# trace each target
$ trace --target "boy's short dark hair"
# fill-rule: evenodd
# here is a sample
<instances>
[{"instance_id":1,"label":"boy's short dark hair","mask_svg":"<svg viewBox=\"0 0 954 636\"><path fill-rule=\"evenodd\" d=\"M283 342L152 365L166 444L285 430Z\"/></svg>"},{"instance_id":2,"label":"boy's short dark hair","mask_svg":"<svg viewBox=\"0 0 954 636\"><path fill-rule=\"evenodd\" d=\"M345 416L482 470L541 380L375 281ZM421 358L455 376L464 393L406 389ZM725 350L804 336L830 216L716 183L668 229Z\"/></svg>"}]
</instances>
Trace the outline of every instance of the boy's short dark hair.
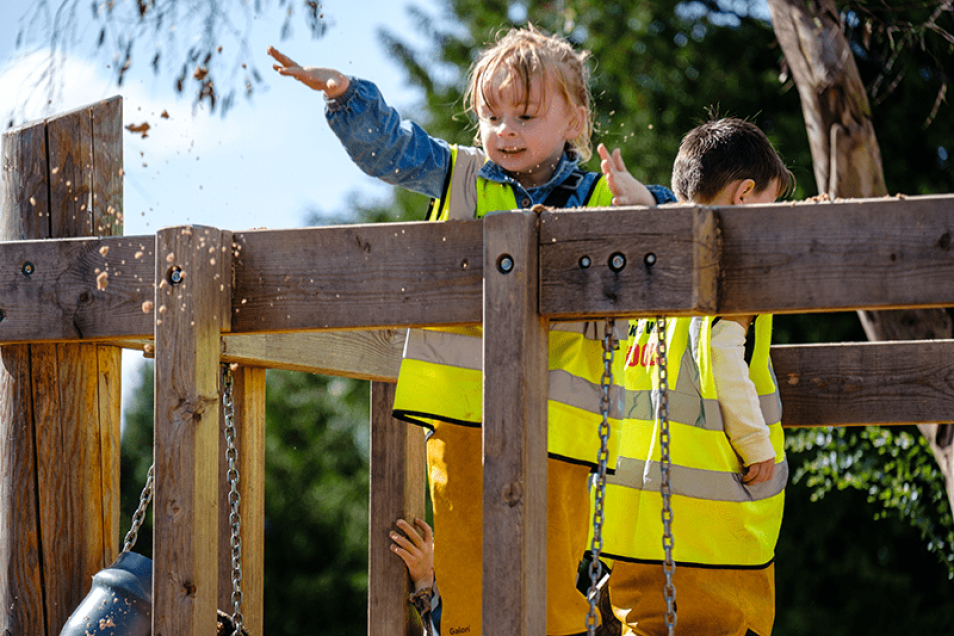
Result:
<instances>
[{"instance_id":1,"label":"boy's short dark hair","mask_svg":"<svg viewBox=\"0 0 954 636\"><path fill-rule=\"evenodd\" d=\"M762 192L777 180L779 197L794 187L794 178L760 128L750 122L736 118L728 117L708 121L698 126L685 135L680 145L674 165L672 177L672 190L680 201L705 203L711 201L728 185L737 180L750 179L755 180L755 192Z\"/></svg>"}]
</instances>

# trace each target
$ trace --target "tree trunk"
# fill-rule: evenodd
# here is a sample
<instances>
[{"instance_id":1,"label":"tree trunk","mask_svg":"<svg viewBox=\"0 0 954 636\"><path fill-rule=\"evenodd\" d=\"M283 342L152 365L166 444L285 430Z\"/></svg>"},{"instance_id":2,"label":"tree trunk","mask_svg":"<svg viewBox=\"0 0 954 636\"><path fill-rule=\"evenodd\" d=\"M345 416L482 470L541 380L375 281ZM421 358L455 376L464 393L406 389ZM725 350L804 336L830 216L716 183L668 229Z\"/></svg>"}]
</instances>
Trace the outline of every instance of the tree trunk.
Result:
<instances>
[{"instance_id":1,"label":"tree trunk","mask_svg":"<svg viewBox=\"0 0 954 636\"><path fill-rule=\"evenodd\" d=\"M880 151L872 122L869 102L833 0L768 0L774 29L799 92L811 149L818 192L833 198L866 198L887 196ZM954 330L950 316L944 309L911 309L891 311L858 311L859 317L869 340L901 340L951 338ZM954 429L951 425L924 424L918 427L928 441L943 474L949 501L954 511Z\"/></svg>"}]
</instances>

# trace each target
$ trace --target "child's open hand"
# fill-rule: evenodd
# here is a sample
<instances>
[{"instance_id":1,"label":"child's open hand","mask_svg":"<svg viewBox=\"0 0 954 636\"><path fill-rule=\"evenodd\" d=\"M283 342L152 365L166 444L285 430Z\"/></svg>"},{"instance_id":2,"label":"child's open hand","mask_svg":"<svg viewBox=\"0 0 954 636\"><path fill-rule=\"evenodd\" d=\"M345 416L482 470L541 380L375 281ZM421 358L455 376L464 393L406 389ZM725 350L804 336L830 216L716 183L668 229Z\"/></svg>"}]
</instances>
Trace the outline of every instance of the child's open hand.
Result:
<instances>
[{"instance_id":1,"label":"child's open hand","mask_svg":"<svg viewBox=\"0 0 954 636\"><path fill-rule=\"evenodd\" d=\"M751 485L768 481L774 476L775 462L775 458L761 462L754 463L748 466L743 478L743 483Z\"/></svg>"},{"instance_id":2,"label":"child's open hand","mask_svg":"<svg viewBox=\"0 0 954 636\"><path fill-rule=\"evenodd\" d=\"M613 205L643 205L652 206L656 204L655 198L643 184L630 174L626 168L619 149L615 149L611 155L605 145L601 143L597 149L601 159L600 168L607 180L607 184L614 196Z\"/></svg>"},{"instance_id":3,"label":"child's open hand","mask_svg":"<svg viewBox=\"0 0 954 636\"><path fill-rule=\"evenodd\" d=\"M272 57L277 60L278 64L273 64L273 68L281 75L293 77L313 89L319 91L323 91L327 97L331 99L339 96L345 92L350 84L349 78L341 73L332 69L315 67L302 67L270 45L266 52Z\"/></svg>"},{"instance_id":4,"label":"child's open hand","mask_svg":"<svg viewBox=\"0 0 954 636\"><path fill-rule=\"evenodd\" d=\"M433 568L433 533L431 527L424 521L420 519L415 519L415 524L421 528L421 535L407 522L403 519L398 519L396 523L400 530L404 532L406 536L392 531L389 536L394 542L391 546L391 550L401 557L407 567L410 576L414 582L416 591L433 585L434 581Z\"/></svg>"}]
</instances>

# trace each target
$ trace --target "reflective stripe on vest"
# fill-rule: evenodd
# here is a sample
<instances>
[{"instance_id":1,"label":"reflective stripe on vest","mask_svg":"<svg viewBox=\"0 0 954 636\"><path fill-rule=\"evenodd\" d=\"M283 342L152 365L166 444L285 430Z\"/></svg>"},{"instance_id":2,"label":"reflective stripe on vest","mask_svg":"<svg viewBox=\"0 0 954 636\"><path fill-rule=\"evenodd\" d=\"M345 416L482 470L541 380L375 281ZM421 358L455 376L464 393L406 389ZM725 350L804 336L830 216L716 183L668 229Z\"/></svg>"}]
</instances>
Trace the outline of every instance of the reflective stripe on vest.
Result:
<instances>
[{"instance_id":1,"label":"reflective stripe on vest","mask_svg":"<svg viewBox=\"0 0 954 636\"><path fill-rule=\"evenodd\" d=\"M409 330L395 396L394 417L429 427L437 420L467 426L480 426L482 419L482 331L480 327ZM600 445L598 433L602 392L600 384L603 368L603 322L551 323L549 332L548 451L551 457L569 462L595 466ZM490 211L517 209L513 187L477 178L477 209L463 210L456 206L453 192L460 192L462 177L458 174L457 147L452 147L452 170L445 194L431 218L438 220L480 218ZM616 462L616 434L625 409L622 383L628 328L624 321L617 321L614 339L623 344L614 354L614 386L610 386L610 471ZM613 196L601 178L587 203L591 206L610 206Z\"/></svg>"},{"instance_id":2,"label":"reflective stripe on vest","mask_svg":"<svg viewBox=\"0 0 954 636\"><path fill-rule=\"evenodd\" d=\"M710 348L712 317L672 318L667 321L671 474L674 548L673 555L678 565L759 568L772 563L779 532L789 467L785 455L777 384L768 353L771 339L771 315L757 316L754 331L755 343L749 374L755 385L776 455L776 470L772 481L752 486L742 484L743 465L726 436L712 374ZM640 320L635 328L627 363L627 416L621 425L619 457L615 474L608 476L603 527L604 552L610 558L639 562L659 562L663 559L660 452L658 421L652 414L658 402L658 374L654 368L656 334L654 321Z\"/></svg>"}]
</instances>

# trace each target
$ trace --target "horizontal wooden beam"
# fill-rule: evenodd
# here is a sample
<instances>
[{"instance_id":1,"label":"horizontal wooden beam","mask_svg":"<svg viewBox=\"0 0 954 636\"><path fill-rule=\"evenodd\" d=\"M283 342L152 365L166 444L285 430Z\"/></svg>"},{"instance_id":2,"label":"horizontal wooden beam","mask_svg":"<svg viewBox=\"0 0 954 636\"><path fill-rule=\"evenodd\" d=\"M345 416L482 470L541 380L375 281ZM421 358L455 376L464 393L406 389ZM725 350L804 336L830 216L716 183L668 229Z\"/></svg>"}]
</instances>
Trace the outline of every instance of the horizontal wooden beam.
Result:
<instances>
[{"instance_id":1,"label":"horizontal wooden beam","mask_svg":"<svg viewBox=\"0 0 954 636\"><path fill-rule=\"evenodd\" d=\"M771 347L771 356L780 386L784 426L899 425L930 423L949 423L954 421L954 340L914 341L815 345L788 345Z\"/></svg>"},{"instance_id":2,"label":"horizontal wooden beam","mask_svg":"<svg viewBox=\"0 0 954 636\"><path fill-rule=\"evenodd\" d=\"M719 209L722 250L719 314L798 313L832 310L883 309L954 306L954 194L915 197L847 200L830 203L798 203L737 206Z\"/></svg>"},{"instance_id":3,"label":"horizontal wooden beam","mask_svg":"<svg viewBox=\"0 0 954 636\"><path fill-rule=\"evenodd\" d=\"M954 340L921 341L772 346L771 352L783 403L783 425L787 427L854 425L944 423L954 421ZM404 341L404 332L399 330L337 334L282 334L262 336L227 336L223 338L223 361L348 377L394 382L397 378Z\"/></svg>"},{"instance_id":4,"label":"horizontal wooden beam","mask_svg":"<svg viewBox=\"0 0 954 636\"><path fill-rule=\"evenodd\" d=\"M954 306L954 194L827 203L796 203L712 208L676 206L545 212L541 214L541 312L550 319L578 319L595 316L781 313ZM395 223L233 233L235 257L233 284L231 334L393 329L410 326L481 324L483 299L482 221L460 221L441 223ZM156 311L152 304L157 258L167 273L176 267L175 255L154 253L155 237L124 237L0 243L0 344L21 342L130 339L152 337ZM619 255L621 268L610 264Z\"/></svg>"},{"instance_id":5,"label":"horizontal wooden beam","mask_svg":"<svg viewBox=\"0 0 954 636\"><path fill-rule=\"evenodd\" d=\"M222 338L222 362L306 372L376 381L395 382L399 372L406 334L406 330L379 330L373 331L330 332L286 334L229 335Z\"/></svg>"},{"instance_id":6,"label":"horizontal wooden beam","mask_svg":"<svg viewBox=\"0 0 954 636\"><path fill-rule=\"evenodd\" d=\"M714 211L710 208L681 206L673 209L634 209L618 208L559 210L541 215L540 254L540 312L552 319L577 319L623 313L635 314L706 315L716 312L719 256L718 233Z\"/></svg>"},{"instance_id":7,"label":"horizontal wooden beam","mask_svg":"<svg viewBox=\"0 0 954 636\"><path fill-rule=\"evenodd\" d=\"M152 337L154 332L153 304L156 261L154 236L114 237L0 242L0 338L1 342L97 340Z\"/></svg>"}]
</instances>

